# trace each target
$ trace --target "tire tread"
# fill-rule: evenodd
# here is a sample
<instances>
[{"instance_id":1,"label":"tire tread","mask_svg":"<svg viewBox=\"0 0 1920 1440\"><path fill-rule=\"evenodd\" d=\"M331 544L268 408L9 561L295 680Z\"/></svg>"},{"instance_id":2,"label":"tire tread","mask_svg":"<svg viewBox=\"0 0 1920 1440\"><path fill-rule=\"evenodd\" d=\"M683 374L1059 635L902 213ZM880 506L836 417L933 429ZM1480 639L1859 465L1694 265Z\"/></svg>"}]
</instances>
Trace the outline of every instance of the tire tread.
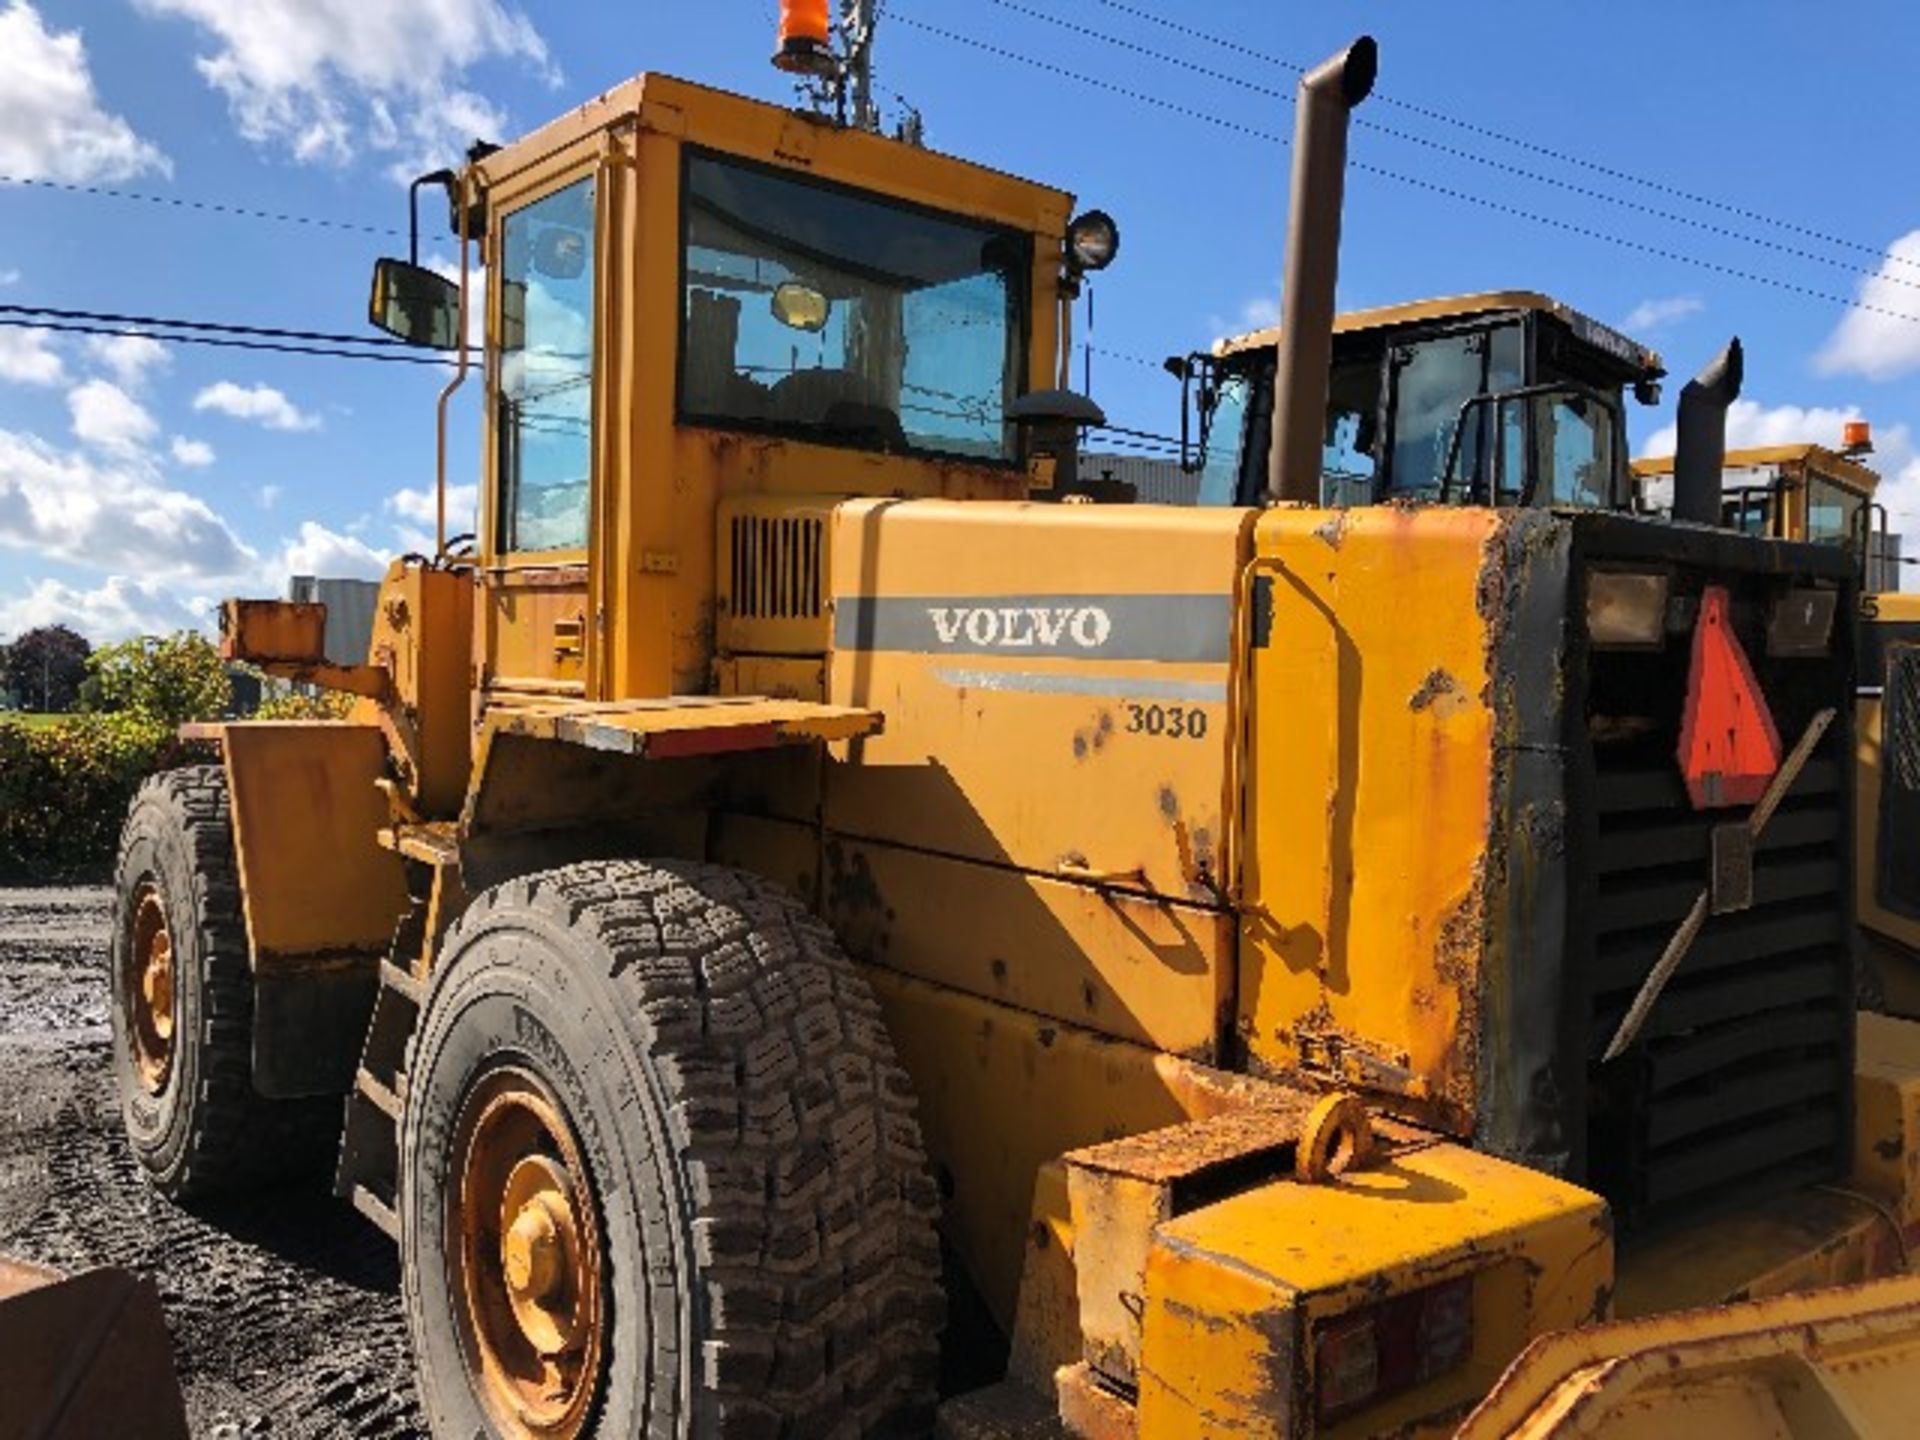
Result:
<instances>
[{"instance_id":1,"label":"tire tread","mask_svg":"<svg viewBox=\"0 0 1920 1440\"><path fill-rule=\"evenodd\" d=\"M612 982L662 1097L697 1286L692 1434L727 1437L904 1436L930 1432L944 1307L936 1226L938 1199L920 1137L912 1090L870 989L829 929L784 891L755 876L711 864L614 860L577 863L508 883L477 897L449 933L439 980L456 967L464 947L529 908L591 943Z\"/></svg>"},{"instance_id":2,"label":"tire tread","mask_svg":"<svg viewBox=\"0 0 1920 1440\"><path fill-rule=\"evenodd\" d=\"M146 780L135 795L122 841L118 881L123 893L139 878L125 874L128 849L144 825L172 826L186 845L192 872L192 905L200 967L201 1029L195 1038L199 1061L186 1144L170 1167L148 1171L159 1190L178 1201L262 1187L314 1172L330 1152L339 1130L339 1104L328 1100L274 1100L261 1095L251 1082L253 987L225 773L217 764L167 770ZM115 946L123 943L116 925Z\"/></svg>"}]
</instances>

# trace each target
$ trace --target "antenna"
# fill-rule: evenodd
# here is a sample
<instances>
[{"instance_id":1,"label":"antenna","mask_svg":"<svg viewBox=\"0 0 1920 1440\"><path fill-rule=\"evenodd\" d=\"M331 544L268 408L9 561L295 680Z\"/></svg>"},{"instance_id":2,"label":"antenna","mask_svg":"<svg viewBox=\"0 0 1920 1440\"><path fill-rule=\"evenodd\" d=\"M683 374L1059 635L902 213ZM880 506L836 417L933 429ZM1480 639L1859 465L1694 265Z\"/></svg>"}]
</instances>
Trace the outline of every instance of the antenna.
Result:
<instances>
[{"instance_id":1,"label":"antenna","mask_svg":"<svg viewBox=\"0 0 1920 1440\"><path fill-rule=\"evenodd\" d=\"M853 126L863 130L878 131L880 127L879 115L872 96L872 51L877 19L877 0L844 0L842 23L847 53L845 69L851 92Z\"/></svg>"}]
</instances>

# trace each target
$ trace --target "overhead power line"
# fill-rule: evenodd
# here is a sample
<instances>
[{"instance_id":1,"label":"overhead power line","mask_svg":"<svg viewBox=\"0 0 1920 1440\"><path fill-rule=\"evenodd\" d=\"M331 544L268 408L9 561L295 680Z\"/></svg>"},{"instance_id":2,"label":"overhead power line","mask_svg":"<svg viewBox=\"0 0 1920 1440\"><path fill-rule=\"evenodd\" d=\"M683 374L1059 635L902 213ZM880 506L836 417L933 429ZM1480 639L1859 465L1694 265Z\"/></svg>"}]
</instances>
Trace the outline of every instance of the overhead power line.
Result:
<instances>
[{"instance_id":1,"label":"overhead power line","mask_svg":"<svg viewBox=\"0 0 1920 1440\"><path fill-rule=\"evenodd\" d=\"M1747 220L1907 268L1920 269L1919 263L1867 242L1834 234L1570 152L1414 102L1376 91L1373 98L1383 105L1532 153L1544 158ZM1168 17L1123 0L1095 0L1109 10L1156 25L1168 31L1300 74L1309 68L1302 63Z\"/></svg>"},{"instance_id":2,"label":"overhead power line","mask_svg":"<svg viewBox=\"0 0 1920 1440\"><path fill-rule=\"evenodd\" d=\"M1113 349L1096 344L1087 346L1094 354L1142 366L1158 371L1165 371L1165 362L1130 352Z\"/></svg>"},{"instance_id":3,"label":"overhead power line","mask_svg":"<svg viewBox=\"0 0 1920 1440\"><path fill-rule=\"evenodd\" d=\"M1879 273L1849 260L1735 229L1723 224L1604 191L1356 115L1352 126L1528 182L1547 186L1578 197L1627 209L1647 216L1862 277ZM1000 8L1210 80L1291 105L1296 100L1290 91L1220 70L1013 0L988 0ZM1889 283L1920 291L1920 281L1884 276ZM1294 71L1304 67L1263 54L1261 58ZM1223 38L1217 42L1244 53L1260 54ZM1123 13L1145 16L1149 13L1124 6ZM1183 33L1202 35L1188 27L1177 27ZM1885 259L1898 259L1883 252L1871 252Z\"/></svg>"},{"instance_id":4,"label":"overhead power line","mask_svg":"<svg viewBox=\"0 0 1920 1440\"><path fill-rule=\"evenodd\" d=\"M184 344L275 353L445 367L454 363L453 357L437 352L423 352L389 337L366 337L259 325L36 306L0 305L0 328L41 330L67 334L146 338L162 344Z\"/></svg>"},{"instance_id":5,"label":"overhead power line","mask_svg":"<svg viewBox=\"0 0 1920 1440\"><path fill-rule=\"evenodd\" d=\"M31 328L69 334L148 338L163 344L194 345L295 355L447 367L455 362L439 355L392 354L375 351L358 351L202 334L158 333L131 327L93 326L63 322L42 322L0 317L0 328Z\"/></svg>"},{"instance_id":6,"label":"overhead power line","mask_svg":"<svg viewBox=\"0 0 1920 1440\"><path fill-rule=\"evenodd\" d=\"M1808 298L1909 323L1920 323L1920 314L1894 310L1791 281L1677 251L1601 229L1545 215L1482 195L1365 162L1350 161L1348 168L1533 223ZM1195 119L1284 148L1291 143L1286 136L1126 86L948 29L895 9L892 20L944 40L1025 65L1167 112Z\"/></svg>"},{"instance_id":7,"label":"overhead power line","mask_svg":"<svg viewBox=\"0 0 1920 1440\"><path fill-rule=\"evenodd\" d=\"M404 238L407 231L338 218L273 211L216 201L0 173L0 184L127 201L192 211L354 233Z\"/></svg>"},{"instance_id":8,"label":"overhead power line","mask_svg":"<svg viewBox=\"0 0 1920 1440\"><path fill-rule=\"evenodd\" d=\"M413 348L397 338L388 336L364 336L212 321L145 316L117 313L10 304L0 304L0 315L45 316L67 321L202 331L214 333L309 341L345 346L364 346L384 348Z\"/></svg>"}]
</instances>

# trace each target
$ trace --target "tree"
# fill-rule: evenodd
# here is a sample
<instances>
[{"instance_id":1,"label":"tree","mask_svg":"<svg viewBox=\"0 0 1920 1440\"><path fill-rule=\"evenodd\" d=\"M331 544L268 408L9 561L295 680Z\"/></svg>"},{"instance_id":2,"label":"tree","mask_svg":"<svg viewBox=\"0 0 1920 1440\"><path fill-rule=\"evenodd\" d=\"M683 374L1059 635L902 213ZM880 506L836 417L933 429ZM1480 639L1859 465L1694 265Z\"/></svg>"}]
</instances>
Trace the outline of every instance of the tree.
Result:
<instances>
[{"instance_id":1,"label":"tree","mask_svg":"<svg viewBox=\"0 0 1920 1440\"><path fill-rule=\"evenodd\" d=\"M46 712L71 711L86 673L91 648L86 639L66 625L40 626L25 632L4 649L4 686L24 709Z\"/></svg>"},{"instance_id":2,"label":"tree","mask_svg":"<svg viewBox=\"0 0 1920 1440\"><path fill-rule=\"evenodd\" d=\"M101 711L126 712L170 726L186 722L220 718L230 706L231 690L225 666L213 644L196 631L182 631L166 637L144 636L102 648L91 657L85 690L88 708Z\"/></svg>"}]
</instances>

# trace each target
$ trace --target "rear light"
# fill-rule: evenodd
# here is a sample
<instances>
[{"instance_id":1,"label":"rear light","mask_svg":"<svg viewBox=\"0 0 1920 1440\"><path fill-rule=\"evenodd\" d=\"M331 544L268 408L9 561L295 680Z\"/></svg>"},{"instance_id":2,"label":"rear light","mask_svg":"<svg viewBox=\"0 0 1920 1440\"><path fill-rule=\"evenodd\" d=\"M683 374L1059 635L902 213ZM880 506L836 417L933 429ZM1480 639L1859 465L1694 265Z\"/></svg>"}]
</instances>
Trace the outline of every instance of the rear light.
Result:
<instances>
[{"instance_id":1,"label":"rear light","mask_svg":"<svg viewBox=\"0 0 1920 1440\"><path fill-rule=\"evenodd\" d=\"M1839 593L1833 589L1792 588L1775 598L1769 616L1767 635L1767 655L1777 657L1821 657L1828 652Z\"/></svg>"},{"instance_id":2,"label":"rear light","mask_svg":"<svg viewBox=\"0 0 1920 1440\"><path fill-rule=\"evenodd\" d=\"M1395 1297L1332 1319L1318 1330L1315 1347L1314 1378L1317 1414L1322 1423L1337 1420L1360 1409L1463 1367L1471 1357L1473 1340L1473 1282L1470 1276Z\"/></svg>"},{"instance_id":3,"label":"rear light","mask_svg":"<svg viewBox=\"0 0 1920 1440\"><path fill-rule=\"evenodd\" d=\"M1666 574L1604 571L1591 571L1587 578L1586 608L1589 637L1594 644L1603 646L1660 647L1664 642L1669 583Z\"/></svg>"},{"instance_id":4,"label":"rear light","mask_svg":"<svg viewBox=\"0 0 1920 1440\"><path fill-rule=\"evenodd\" d=\"M1473 1290L1471 1279L1466 1278L1428 1290L1420 1315L1416 1340L1417 1379L1423 1382L1463 1366L1471 1355L1473 1335L1472 1314Z\"/></svg>"},{"instance_id":5,"label":"rear light","mask_svg":"<svg viewBox=\"0 0 1920 1440\"><path fill-rule=\"evenodd\" d=\"M1315 1374L1319 1415L1323 1421L1359 1408L1381 1392L1380 1348L1375 1315L1370 1311L1337 1320L1320 1334L1316 1350Z\"/></svg>"}]
</instances>

